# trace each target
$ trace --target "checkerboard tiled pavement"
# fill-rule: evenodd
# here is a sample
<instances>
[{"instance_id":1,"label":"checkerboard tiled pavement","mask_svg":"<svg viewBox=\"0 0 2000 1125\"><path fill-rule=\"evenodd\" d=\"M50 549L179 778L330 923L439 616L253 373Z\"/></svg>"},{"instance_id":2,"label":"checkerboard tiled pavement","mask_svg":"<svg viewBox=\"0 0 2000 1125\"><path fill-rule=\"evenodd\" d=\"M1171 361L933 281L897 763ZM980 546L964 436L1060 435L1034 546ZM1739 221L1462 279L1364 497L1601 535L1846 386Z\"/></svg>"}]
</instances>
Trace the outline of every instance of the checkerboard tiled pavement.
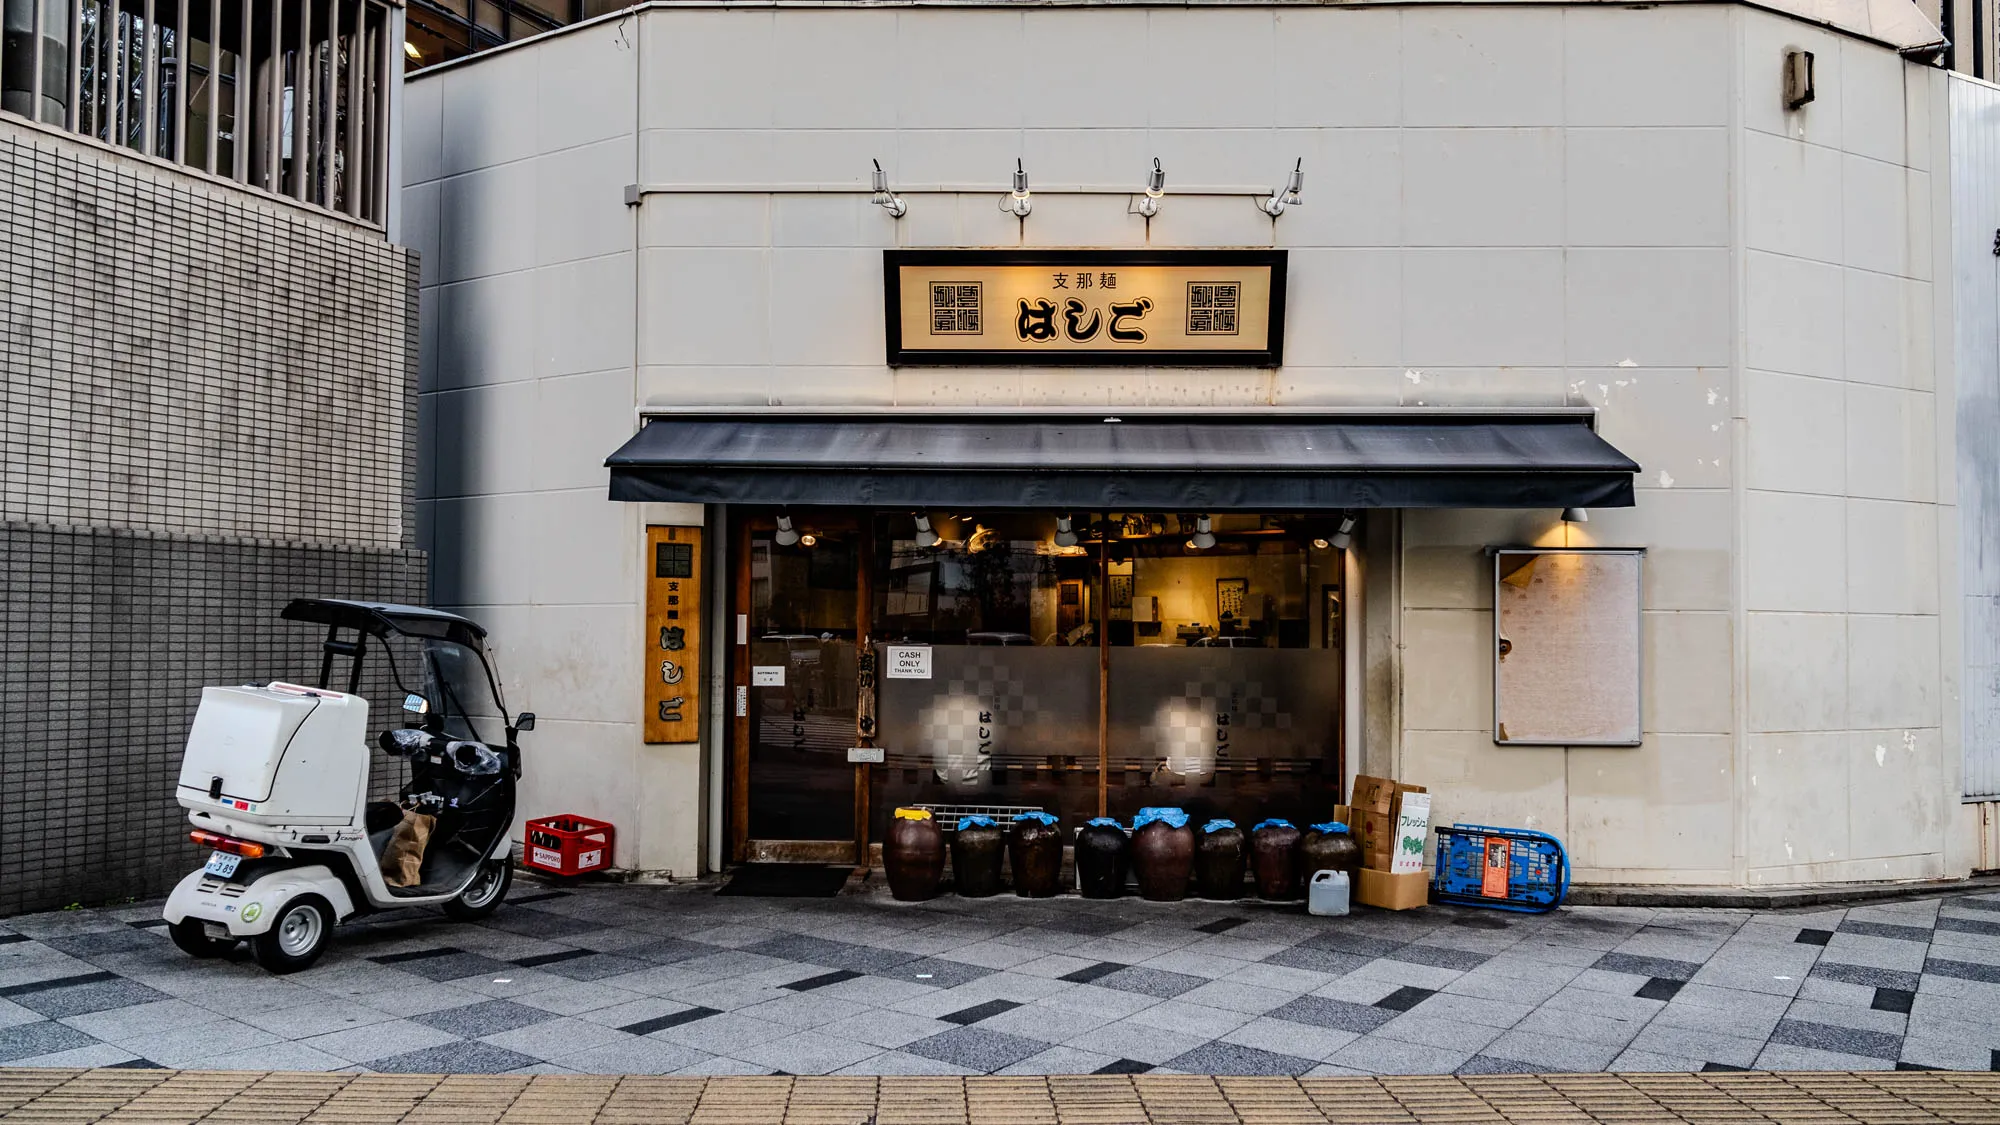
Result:
<instances>
[{"instance_id":1,"label":"checkerboard tiled pavement","mask_svg":"<svg viewBox=\"0 0 2000 1125\"><path fill-rule=\"evenodd\" d=\"M1174 1072L1271 1075L1939 1068L1988 1071L2000 1064L2000 895L1968 895L1797 914L1581 907L1542 917L1442 908L1325 919L1248 903L988 899L899 904L878 893L819 900L718 897L703 888L587 887L571 893L517 884L517 898L483 925L456 924L414 911L343 926L328 957L307 973L273 978L247 959L195 962L170 946L153 904L0 920L0 1065L439 1072L1018 1074Z\"/></svg>"}]
</instances>

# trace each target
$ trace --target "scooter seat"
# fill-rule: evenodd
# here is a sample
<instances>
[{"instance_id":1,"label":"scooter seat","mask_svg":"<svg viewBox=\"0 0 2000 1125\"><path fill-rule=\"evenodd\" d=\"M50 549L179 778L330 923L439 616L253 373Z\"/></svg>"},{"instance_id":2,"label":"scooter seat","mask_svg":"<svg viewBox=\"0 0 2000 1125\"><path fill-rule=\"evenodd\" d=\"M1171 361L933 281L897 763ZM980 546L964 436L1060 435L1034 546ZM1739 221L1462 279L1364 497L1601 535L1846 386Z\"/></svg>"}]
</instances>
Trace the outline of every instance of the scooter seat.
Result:
<instances>
[{"instance_id":1,"label":"scooter seat","mask_svg":"<svg viewBox=\"0 0 2000 1125\"><path fill-rule=\"evenodd\" d=\"M400 824L403 816L403 810L397 803L390 801L372 801L365 807L364 822L367 833L372 837L376 834L390 831Z\"/></svg>"}]
</instances>

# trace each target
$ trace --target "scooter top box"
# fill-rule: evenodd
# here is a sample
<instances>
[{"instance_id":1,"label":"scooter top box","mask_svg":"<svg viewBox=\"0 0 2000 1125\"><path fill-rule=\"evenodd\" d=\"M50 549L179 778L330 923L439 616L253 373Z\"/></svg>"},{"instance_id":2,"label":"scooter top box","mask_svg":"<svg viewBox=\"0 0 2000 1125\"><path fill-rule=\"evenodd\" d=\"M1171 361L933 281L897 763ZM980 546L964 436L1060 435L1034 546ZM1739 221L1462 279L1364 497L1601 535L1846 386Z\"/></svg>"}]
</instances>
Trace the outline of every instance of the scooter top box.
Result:
<instances>
[{"instance_id":1,"label":"scooter top box","mask_svg":"<svg viewBox=\"0 0 2000 1125\"><path fill-rule=\"evenodd\" d=\"M179 804L188 809L248 823L268 825L346 825L355 821L367 772L369 748L366 737L368 704L359 696L277 682L264 687L206 687L191 730L177 789Z\"/></svg>"}]
</instances>

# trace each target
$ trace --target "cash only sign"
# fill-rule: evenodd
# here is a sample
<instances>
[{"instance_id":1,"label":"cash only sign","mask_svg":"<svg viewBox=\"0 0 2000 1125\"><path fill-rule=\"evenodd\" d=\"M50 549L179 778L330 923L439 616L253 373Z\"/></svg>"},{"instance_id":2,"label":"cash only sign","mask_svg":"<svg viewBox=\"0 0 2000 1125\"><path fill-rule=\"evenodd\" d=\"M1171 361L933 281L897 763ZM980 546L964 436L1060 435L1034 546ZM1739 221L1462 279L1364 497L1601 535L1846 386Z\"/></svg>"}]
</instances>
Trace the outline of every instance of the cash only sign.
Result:
<instances>
[{"instance_id":1,"label":"cash only sign","mask_svg":"<svg viewBox=\"0 0 2000 1125\"><path fill-rule=\"evenodd\" d=\"M1110 365L1276 367L1282 359L1286 251L1252 248L1247 250L885 250L888 363L893 366L932 365L1098 366Z\"/></svg>"}]
</instances>

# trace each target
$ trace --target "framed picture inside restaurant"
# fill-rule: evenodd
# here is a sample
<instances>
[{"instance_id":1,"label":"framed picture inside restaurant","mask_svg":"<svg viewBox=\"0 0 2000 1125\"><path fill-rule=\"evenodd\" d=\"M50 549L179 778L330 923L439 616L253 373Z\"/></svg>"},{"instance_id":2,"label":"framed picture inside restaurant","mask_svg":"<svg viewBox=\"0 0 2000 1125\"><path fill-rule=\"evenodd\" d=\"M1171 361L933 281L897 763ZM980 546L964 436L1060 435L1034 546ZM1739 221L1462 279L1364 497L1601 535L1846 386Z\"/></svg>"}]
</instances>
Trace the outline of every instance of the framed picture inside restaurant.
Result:
<instances>
[{"instance_id":1,"label":"framed picture inside restaurant","mask_svg":"<svg viewBox=\"0 0 2000 1125\"><path fill-rule=\"evenodd\" d=\"M890 365L1151 366L1280 366L1282 357L1287 251L1270 249L1184 250L885 250L884 255L887 361Z\"/></svg>"}]
</instances>

